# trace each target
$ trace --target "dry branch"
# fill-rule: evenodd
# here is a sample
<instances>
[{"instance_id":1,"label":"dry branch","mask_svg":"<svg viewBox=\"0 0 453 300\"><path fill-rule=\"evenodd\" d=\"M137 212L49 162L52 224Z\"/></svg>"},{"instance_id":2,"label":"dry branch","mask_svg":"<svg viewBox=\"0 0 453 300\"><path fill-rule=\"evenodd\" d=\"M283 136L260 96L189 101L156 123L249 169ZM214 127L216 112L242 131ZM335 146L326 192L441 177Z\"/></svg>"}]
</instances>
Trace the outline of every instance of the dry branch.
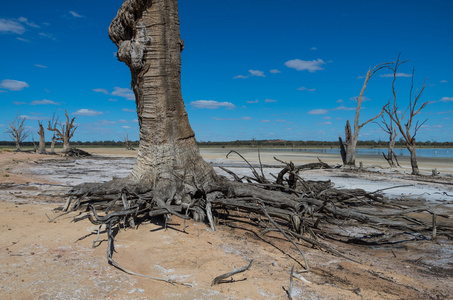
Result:
<instances>
[{"instance_id":1,"label":"dry branch","mask_svg":"<svg viewBox=\"0 0 453 300\"><path fill-rule=\"evenodd\" d=\"M249 264L246 266L232 271L218 276L212 281L211 286L221 283L221 281L236 274L241 273L247 271L251 267L254 260L251 260Z\"/></svg>"}]
</instances>

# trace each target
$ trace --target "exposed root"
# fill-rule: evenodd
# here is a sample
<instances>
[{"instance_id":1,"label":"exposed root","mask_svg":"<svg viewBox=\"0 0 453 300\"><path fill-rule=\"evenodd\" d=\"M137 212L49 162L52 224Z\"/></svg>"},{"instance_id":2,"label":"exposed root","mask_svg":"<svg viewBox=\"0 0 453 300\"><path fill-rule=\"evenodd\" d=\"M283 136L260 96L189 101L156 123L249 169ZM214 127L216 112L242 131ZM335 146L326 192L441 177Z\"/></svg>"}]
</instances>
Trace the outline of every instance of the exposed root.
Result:
<instances>
[{"instance_id":1,"label":"exposed root","mask_svg":"<svg viewBox=\"0 0 453 300\"><path fill-rule=\"evenodd\" d=\"M322 162L297 167L293 164L281 161L285 166L274 181L267 180L263 171L259 172L247 161L254 177L241 178L230 171L236 182L223 180L201 187L195 183L190 184L183 182L179 185L187 187L176 190L171 199L158 198L152 187L132 183L125 179L116 179L103 184L86 184L74 187L64 208L65 213L76 210L85 211L85 215L75 221L87 218L94 224L99 226L98 233L94 246L99 238L101 225L107 226L108 240L107 260L113 265L129 274L137 275L173 284L186 284L135 273L126 269L112 259L113 241L112 226L134 227L142 221L162 216L168 217L173 215L185 219L192 218L197 221L207 220L212 230L217 230L214 216L225 215L225 211L237 210L247 214L252 213L266 217L273 226L265 229L262 233L278 231L297 248L302 257L304 270L309 271L309 263L299 245L301 241L338 256L357 262L337 250L318 241L319 236L349 243L370 244L397 242L408 240L433 239L443 236L448 238L452 236L453 230L451 226L440 223L438 219L449 216L433 213L433 206L414 207L403 207L399 205L392 205L382 194L383 189L370 193L360 189L335 189L331 181L306 181L299 175L299 171L305 168L325 168L330 167ZM349 226L359 226L372 233L354 237L345 228ZM408 214L424 212L432 214L432 223ZM403 235L411 235L410 239L403 239ZM255 183L242 183L243 179Z\"/></svg>"}]
</instances>

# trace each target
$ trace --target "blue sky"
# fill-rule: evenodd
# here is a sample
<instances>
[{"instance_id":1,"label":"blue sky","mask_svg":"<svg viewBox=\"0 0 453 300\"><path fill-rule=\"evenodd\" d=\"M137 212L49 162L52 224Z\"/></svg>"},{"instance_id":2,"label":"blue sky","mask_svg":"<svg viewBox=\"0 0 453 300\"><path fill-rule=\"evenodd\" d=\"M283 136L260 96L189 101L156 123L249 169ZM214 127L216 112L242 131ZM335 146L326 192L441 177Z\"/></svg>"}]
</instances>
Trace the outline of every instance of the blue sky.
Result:
<instances>
[{"instance_id":1,"label":"blue sky","mask_svg":"<svg viewBox=\"0 0 453 300\"><path fill-rule=\"evenodd\" d=\"M426 78L427 87L420 101L431 101L419 116L420 121L428 119L417 135L418 140L453 141L453 1L430 0L370 1L329 1L317 0L245 1L195 0L179 2L181 33L186 45L182 55L182 91L191 124L199 141L223 141L247 139L337 140L339 134L344 134L344 126L347 119L353 120L356 97L359 93L368 68L380 63L394 61L400 52L403 60L410 60L401 67L397 83L399 106L405 108L408 102L412 68L415 68L415 87L421 87ZM65 109L78 125L73 141L121 140L128 134L130 139L138 139L138 126L128 68L115 57L116 46L109 40L107 30L123 0L74 1L36 0L1 1L0 20L0 140L9 140L5 130L16 114L27 117L26 124L38 139L37 131L38 119L47 123L54 112L63 119ZM391 79L388 70L383 70L369 81L360 120L366 120L376 115L391 96ZM361 129L360 140L387 140L387 135L375 124L370 124Z\"/></svg>"}]
</instances>

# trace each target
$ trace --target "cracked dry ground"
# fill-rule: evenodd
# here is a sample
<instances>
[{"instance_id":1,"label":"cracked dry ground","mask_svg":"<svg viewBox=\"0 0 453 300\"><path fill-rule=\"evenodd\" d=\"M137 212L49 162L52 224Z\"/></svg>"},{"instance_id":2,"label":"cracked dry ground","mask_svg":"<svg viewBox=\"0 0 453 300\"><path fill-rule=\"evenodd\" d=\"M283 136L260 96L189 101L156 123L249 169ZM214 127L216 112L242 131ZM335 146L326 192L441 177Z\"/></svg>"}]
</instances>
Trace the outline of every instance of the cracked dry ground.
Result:
<instances>
[{"instance_id":1,"label":"cracked dry ground","mask_svg":"<svg viewBox=\"0 0 453 300\"><path fill-rule=\"evenodd\" d=\"M2 179L0 210L0 299L98 299L102 298L123 299L287 299L286 291L289 286L289 271L293 265L297 271L303 269L296 261L303 261L295 248L277 234L273 237L262 236L254 224L260 221L253 215L243 215L239 212L231 212L230 218L221 221L216 232L211 231L205 224L186 221L186 233L183 233L184 221L174 217L165 230L162 223L143 223L135 230L122 230L116 235L114 259L134 272L190 283L193 287L176 286L126 274L109 265L106 259L106 233L102 234L98 248L91 248L97 227L86 221L71 223L73 215L64 216L49 224L47 216L51 218L58 214L52 210L64 202L63 198L46 196L55 188L59 194L65 188L48 185L33 185L25 183L40 181L26 174L27 164L20 162L7 168L23 168L23 174L15 173L15 180L23 185L4 183L12 177ZM453 293L452 279L453 275L453 242L440 238L436 243L428 240L389 245L373 246L343 244L330 240L324 242L363 263L358 264L303 245L302 249L305 253L310 264L310 271L294 279L293 298L298 299L448 299ZM254 262L250 270L234 276L231 281L210 287L212 279L221 274L246 265L253 258Z\"/></svg>"}]
</instances>

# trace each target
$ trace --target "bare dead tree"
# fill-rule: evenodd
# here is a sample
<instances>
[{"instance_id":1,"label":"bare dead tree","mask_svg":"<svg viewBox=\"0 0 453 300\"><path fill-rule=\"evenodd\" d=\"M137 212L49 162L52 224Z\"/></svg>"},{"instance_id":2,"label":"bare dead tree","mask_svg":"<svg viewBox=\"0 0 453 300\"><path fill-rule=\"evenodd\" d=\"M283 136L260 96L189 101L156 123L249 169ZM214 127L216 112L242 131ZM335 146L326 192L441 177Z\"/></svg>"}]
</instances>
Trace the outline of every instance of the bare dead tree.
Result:
<instances>
[{"instance_id":1,"label":"bare dead tree","mask_svg":"<svg viewBox=\"0 0 453 300\"><path fill-rule=\"evenodd\" d=\"M128 134L126 132L126 135L124 139L124 145L127 150L135 150L132 146L128 138Z\"/></svg>"},{"instance_id":2,"label":"bare dead tree","mask_svg":"<svg viewBox=\"0 0 453 300\"><path fill-rule=\"evenodd\" d=\"M398 137L399 131L398 133L398 128L394 126L394 123L392 119L387 120L384 115L381 115L381 123L376 122L380 128L388 134L389 134L388 151L387 155L386 156L384 152L382 153L387 162L389 163L390 167L400 166L396 155L393 150L395 146L396 140L397 135Z\"/></svg>"},{"instance_id":3,"label":"bare dead tree","mask_svg":"<svg viewBox=\"0 0 453 300\"><path fill-rule=\"evenodd\" d=\"M56 113L54 112L52 116L52 120L50 121L49 122L49 126L47 127L55 128L58 124L58 117L56 117ZM51 141L51 146L50 153L53 154L55 153L55 149L56 137L55 131L51 131L53 132L53 135Z\"/></svg>"},{"instance_id":4,"label":"bare dead tree","mask_svg":"<svg viewBox=\"0 0 453 300\"><path fill-rule=\"evenodd\" d=\"M49 131L53 131L56 136L56 140L63 141L63 152L67 152L70 148L70 146L69 142L77 128L74 124L75 117L70 120L67 112L65 109L66 123L63 124L58 122L58 120L53 117L52 121L49 121L48 128L47 128ZM57 128L57 124L59 127L61 128Z\"/></svg>"},{"instance_id":5,"label":"bare dead tree","mask_svg":"<svg viewBox=\"0 0 453 300\"><path fill-rule=\"evenodd\" d=\"M367 124L373 121L382 115L384 111L383 108L378 115L361 124L360 124L359 120L361 108L361 105L363 101L363 95L367 86L368 82L372 77L375 74L382 69L391 67L393 65L393 62L379 64L374 67L369 69L365 77L365 80L360 93L356 99L357 101L356 112L354 120L354 126L353 131L349 120L347 120L345 128L345 145L340 147L345 147L346 153L345 157L342 162L346 165L355 166L355 159L356 147L360 130ZM342 142L340 138L340 146Z\"/></svg>"},{"instance_id":6,"label":"bare dead tree","mask_svg":"<svg viewBox=\"0 0 453 300\"><path fill-rule=\"evenodd\" d=\"M398 68L406 61L400 61L398 56L398 60L393 63L390 69L393 71L393 79L392 84L393 102L383 107L386 113L396 125L404 140L406 147L409 151L411 156L410 161L411 161L412 175L418 175L420 174L416 157L416 138L417 133L421 127L427 120L427 119L420 123L419 121L414 122L414 118L419 114L421 110L427 106L429 102L424 102L417 108L418 102L426 86L426 80L425 80L421 89L414 90L414 79L415 69L412 70L412 74L411 85L409 95L409 103L405 111L400 111L397 102L397 92L395 86Z\"/></svg>"},{"instance_id":7,"label":"bare dead tree","mask_svg":"<svg viewBox=\"0 0 453 300\"><path fill-rule=\"evenodd\" d=\"M5 133L8 133L10 137L15 143L16 147L16 151L21 151L20 146L21 143L29 136L30 132L25 128L24 123L26 119L25 117L19 117L16 113L16 115L15 119L11 122L9 122L9 126L6 129Z\"/></svg>"},{"instance_id":8,"label":"bare dead tree","mask_svg":"<svg viewBox=\"0 0 453 300\"><path fill-rule=\"evenodd\" d=\"M41 154L45 154L47 153L45 147L45 133L44 128L41 122L39 121L38 120L39 129L38 133L40 138L39 139L39 144L38 153Z\"/></svg>"},{"instance_id":9,"label":"bare dead tree","mask_svg":"<svg viewBox=\"0 0 453 300\"><path fill-rule=\"evenodd\" d=\"M114 226L135 226L136 222L152 219L156 217L174 215L184 219L204 220L206 216L213 228L213 210L219 215L221 211L237 210L247 214L254 213L269 219L266 232L278 231L300 250L292 239L296 238L337 255L342 254L326 245L316 237L325 234L319 229L328 219L333 224L343 224L342 220L356 220L358 224L367 222L377 226L407 230L412 232L421 228L418 223L395 220L395 212L377 216L358 211L352 207L372 202L383 203L383 196L377 192L371 193L359 189L344 191L335 190L331 181L311 182L303 180L298 173L303 167L297 167L290 163L283 162L286 166L275 182L269 181L248 162L254 177L244 177L234 176L238 182L233 182L216 174L212 166L202 159L185 108L181 93L180 71L183 42L180 37L178 7L178 0L125 0L109 28L109 36L118 47L118 58L130 67L132 78L132 86L135 94L140 131L140 141L137 159L132 172L127 178L119 178L103 183L87 183L76 186L70 191L64 210L84 209L86 214L75 221L88 218L95 225L105 225L108 238L107 258L110 264L128 273L174 284L178 282L135 273L124 268L113 259ZM449 229L438 227L438 234L449 234ZM308 265L304 258L305 264L299 263L308 271ZM416 209L406 209L404 213L414 212ZM422 231L430 227L424 225ZM397 216L403 213L398 211Z\"/></svg>"}]
</instances>

